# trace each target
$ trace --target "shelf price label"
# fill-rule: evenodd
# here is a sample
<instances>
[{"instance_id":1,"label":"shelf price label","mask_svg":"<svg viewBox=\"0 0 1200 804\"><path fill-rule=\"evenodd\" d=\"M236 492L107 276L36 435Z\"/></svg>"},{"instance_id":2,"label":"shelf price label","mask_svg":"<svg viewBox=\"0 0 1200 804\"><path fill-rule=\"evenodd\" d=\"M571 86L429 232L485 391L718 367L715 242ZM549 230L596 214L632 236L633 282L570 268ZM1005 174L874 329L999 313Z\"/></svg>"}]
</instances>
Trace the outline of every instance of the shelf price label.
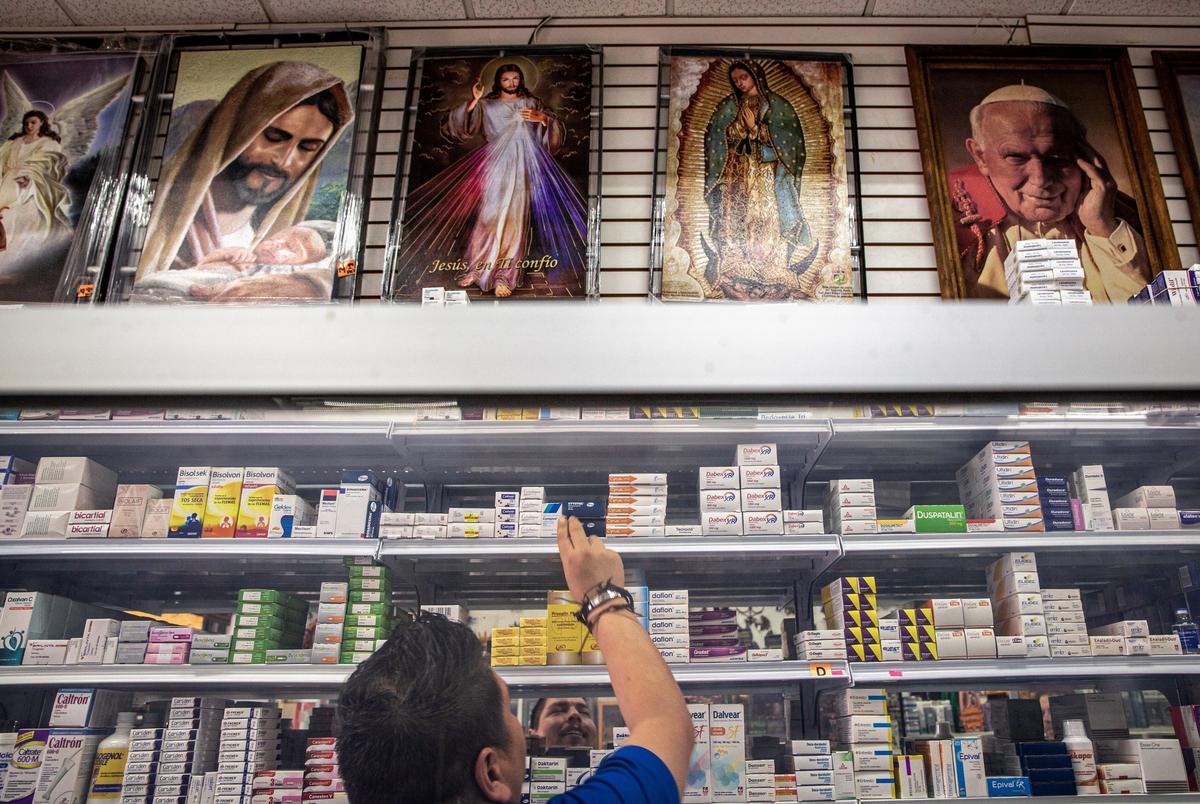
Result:
<instances>
[{"instance_id":1,"label":"shelf price label","mask_svg":"<svg viewBox=\"0 0 1200 804\"><path fill-rule=\"evenodd\" d=\"M810 662L808 666L809 675L816 677L827 677L835 675L834 669L832 665L828 663L824 663Z\"/></svg>"}]
</instances>

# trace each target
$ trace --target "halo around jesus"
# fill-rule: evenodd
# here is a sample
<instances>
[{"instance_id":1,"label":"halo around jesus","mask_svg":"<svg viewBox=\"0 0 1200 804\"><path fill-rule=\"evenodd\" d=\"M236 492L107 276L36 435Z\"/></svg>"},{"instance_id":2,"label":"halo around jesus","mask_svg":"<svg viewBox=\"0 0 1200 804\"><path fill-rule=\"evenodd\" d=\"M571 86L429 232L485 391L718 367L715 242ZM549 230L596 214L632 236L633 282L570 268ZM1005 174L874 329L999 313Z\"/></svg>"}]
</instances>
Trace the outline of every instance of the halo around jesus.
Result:
<instances>
[{"instance_id":1,"label":"halo around jesus","mask_svg":"<svg viewBox=\"0 0 1200 804\"><path fill-rule=\"evenodd\" d=\"M524 76L524 85L529 92L535 92L540 80L540 72L534 63L528 58L514 54L509 54L496 57L487 63L481 71L479 80L483 87L485 92L490 92L494 82L496 70L502 65L515 64L520 68Z\"/></svg>"}]
</instances>

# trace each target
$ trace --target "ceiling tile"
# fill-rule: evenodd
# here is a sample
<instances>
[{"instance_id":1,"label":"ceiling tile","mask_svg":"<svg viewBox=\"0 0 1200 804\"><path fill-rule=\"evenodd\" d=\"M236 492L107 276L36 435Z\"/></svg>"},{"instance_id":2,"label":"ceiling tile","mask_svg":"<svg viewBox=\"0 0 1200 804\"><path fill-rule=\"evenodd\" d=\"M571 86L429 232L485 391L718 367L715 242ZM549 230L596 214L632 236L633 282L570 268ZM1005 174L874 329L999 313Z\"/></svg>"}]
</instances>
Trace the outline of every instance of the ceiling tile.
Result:
<instances>
[{"instance_id":1,"label":"ceiling tile","mask_svg":"<svg viewBox=\"0 0 1200 804\"><path fill-rule=\"evenodd\" d=\"M63 5L78 24L88 26L122 26L244 23L268 21L259 0L155 0L151 2L144 0L61 0Z\"/></svg>"},{"instance_id":2,"label":"ceiling tile","mask_svg":"<svg viewBox=\"0 0 1200 804\"><path fill-rule=\"evenodd\" d=\"M674 11L677 16L728 16L732 17L761 16L781 17L786 16L862 16L867 0L830 0L820 3L814 3L809 0L781 0L777 2L758 4L749 4L741 0L675 0Z\"/></svg>"},{"instance_id":3,"label":"ceiling tile","mask_svg":"<svg viewBox=\"0 0 1200 804\"><path fill-rule=\"evenodd\" d=\"M62 9L52 0L4 0L3 6L4 12L4 26L15 28L54 27L71 25L72 21Z\"/></svg>"},{"instance_id":4,"label":"ceiling tile","mask_svg":"<svg viewBox=\"0 0 1200 804\"><path fill-rule=\"evenodd\" d=\"M268 10L274 21L299 23L314 22L366 22L402 20L464 19L465 15L462 0L357 0L353 3L340 3L327 0L263 0L263 4Z\"/></svg>"},{"instance_id":5,"label":"ceiling tile","mask_svg":"<svg viewBox=\"0 0 1200 804\"><path fill-rule=\"evenodd\" d=\"M1070 9L1070 14L1081 15L1150 16L1195 16L1200 14L1200 5L1194 0L1076 0Z\"/></svg>"},{"instance_id":6,"label":"ceiling tile","mask_svg":"<svg viewBox=\"0 0 1200 804\"><path fill-rule=\"evenodd\" d=\"M989 0L959 0L954 4L953 17L1007 17L1040 14L1059 14L1066 0ZM932 16L941 17L947 16L947 8L945 0L876 0L873 14L878 17Z\"/></svg>"},{"instance_id":7,"label":"ceiling tile","mask_svg":"<svg viewBox=\"0 0 1200 804\"><path fill-rule=\"evenodd\" d=\"M481 19L529 18L539 19L546 16L563 17L592 17L596 15L598 8L602 8L606 17L663 15L666 9L666 0L611 0L600 7L590 0L474 0L475 15Z\"/></svg>"}]
</instances>

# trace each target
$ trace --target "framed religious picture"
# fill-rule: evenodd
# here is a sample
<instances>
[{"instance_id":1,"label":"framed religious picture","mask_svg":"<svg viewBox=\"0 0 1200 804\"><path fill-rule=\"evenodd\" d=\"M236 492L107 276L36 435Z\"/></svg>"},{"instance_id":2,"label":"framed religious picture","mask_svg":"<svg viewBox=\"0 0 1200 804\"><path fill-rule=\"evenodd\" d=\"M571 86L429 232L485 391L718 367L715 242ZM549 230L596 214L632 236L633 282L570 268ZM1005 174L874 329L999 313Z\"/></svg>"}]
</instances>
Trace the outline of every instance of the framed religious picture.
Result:
<instances>
[{"instance_id":1,"label":"framed religious picture","mask_svg":"<svg viewBox=\"0 0 1200 804\"><path fill-rule=\"evenodd\" d=\"M124 144L141 111L147 67L153 60L159 37L125 36L107 40L56 40L52 53L45 42L10 41L0 58L0 302L94 301L97 282L107 259L126 184Z\"/></svg>"},{"instance_id":2,"label":"framed religious picture","mask_svg":"<svg viewBox=\"0 0 1200 804\"><path fill-rule=\"evenodd\" d=\"M385 296L397 301L419 301L425 289L465 290L471 299L585 298L598 293L598 244L602 54L598 48L581 46L416 50L413 55L409 88L410 106L398 169Z\"/></svg>"},{"instance_id":3,"label":"framed religious picture","mask_svg":"<svg viewBox=\"0 0 1200 804\"><path fill-rule=\"evenodd\" d=\"M1040 238L1074 240L1084 274L1083 285L1095 303L1123 303L1140 291L1160 269L1178 267L1178 254L1132 70L1124 48L1048 47L910 46L906 50L943 298L1009 299L1018 286L1004 264L1016 241Z\"/></svg>"},{"instance_id":4,"label":"framed religious picture","mask_svg":"<svg viewBox=\"0 0 1200 804\"><path fill-rule=\"evenodd\" d=\"M269 32L186 37L175 40L168 73L162 75L161 109L150 118L167 118L164 136L148 137L134 172L138 193L130 193L115 262L120 271L108 297L139 302L193 302L284 303L322 302L354 296L364 230L363 210L373 163L377 88L381 68L380 31L344 29L339 31Z\"/></svg>"},{"instance_id":5,"label":"framed religious picture","mask_svg":"<svg viewBox=\"0 0 1200 804\"><path fill-rule=\"evenodd\" d=\"M1156 51L1152 52L1165 112L1180 170L1185 195L1194 229L1200 234L1200 51Z\"/></svg>"},{"instance_id":6,"label":"framed religious picture","mask_svg":"<svg viewBox=\"0 0 1200 804\"><path fill-rule=\"evenodd\" d=\"M651 288L664 301L790 301L845 302L866 294L861 272L861 229L857 205L856 136L852 68L844 54L668 48L660 50L660 110L656 170L666 175L656 202Z\"/></svg>"}]
</instances>

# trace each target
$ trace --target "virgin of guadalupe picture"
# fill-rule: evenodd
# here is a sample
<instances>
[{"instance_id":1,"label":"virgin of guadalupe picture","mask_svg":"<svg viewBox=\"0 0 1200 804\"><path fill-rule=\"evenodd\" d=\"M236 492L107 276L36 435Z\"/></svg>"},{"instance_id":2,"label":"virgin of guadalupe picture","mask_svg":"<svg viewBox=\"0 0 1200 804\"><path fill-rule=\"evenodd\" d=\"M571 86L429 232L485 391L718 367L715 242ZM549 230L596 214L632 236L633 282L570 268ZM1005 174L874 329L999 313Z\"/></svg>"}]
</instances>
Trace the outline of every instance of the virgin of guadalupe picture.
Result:
<instances>
[{"instance_id":1,"label":"virgin of guadalupe picture","mask_svg":"<svg viewBox=\"0 0 1200 804\"><path fill-rule=\"evenodd\" d=\"M65 264L102 155L121 144L126 126L132 73L136 65L135 55L37 57L0 62L0 80L3 90L3 107L0 111L0 302L53 302L66 269Z\"/></svg>"},{"instance_id":2,"label":"virgin of guadalupe picture","mask_svg":"<svg viewBox=\"0 0 1200 804\"><path fill-rule=\"evenodd\" d=\"M583 297L587 291L588 257L588 166L590 153L593 53L585 47L575 51L505 53L497 56L426 56L413 126L409 185L399 226L400 245L395 256L391 296L397 299L419 298L424 287L465 288L472 297Z\"/></svg>"},{"instance_id":3,"label":"virgin of guadalupe picture","mask_svg":"<svg viewBox=\"0 0 1200 804\"><path fill-rule=\"evenodd\" d=\"M840 62L680 55L671 57L661 296L665 300L849 301L854 295L842 96L843 68Z\"/></svg>"},{"instance_id":4,"label":"virgin of guadalupe picture","mask_svg":"<svg viewBox=\"0 0 1200 804\"><path fill-rule=\"evenodd\" d=\"M356 95L364 48L350 46L181 52L162 169L157 181L154 206L140 256L131 302L318 302L330 300L336 271L335 259L349 172Z\"/></svg>"}]
</instances>

